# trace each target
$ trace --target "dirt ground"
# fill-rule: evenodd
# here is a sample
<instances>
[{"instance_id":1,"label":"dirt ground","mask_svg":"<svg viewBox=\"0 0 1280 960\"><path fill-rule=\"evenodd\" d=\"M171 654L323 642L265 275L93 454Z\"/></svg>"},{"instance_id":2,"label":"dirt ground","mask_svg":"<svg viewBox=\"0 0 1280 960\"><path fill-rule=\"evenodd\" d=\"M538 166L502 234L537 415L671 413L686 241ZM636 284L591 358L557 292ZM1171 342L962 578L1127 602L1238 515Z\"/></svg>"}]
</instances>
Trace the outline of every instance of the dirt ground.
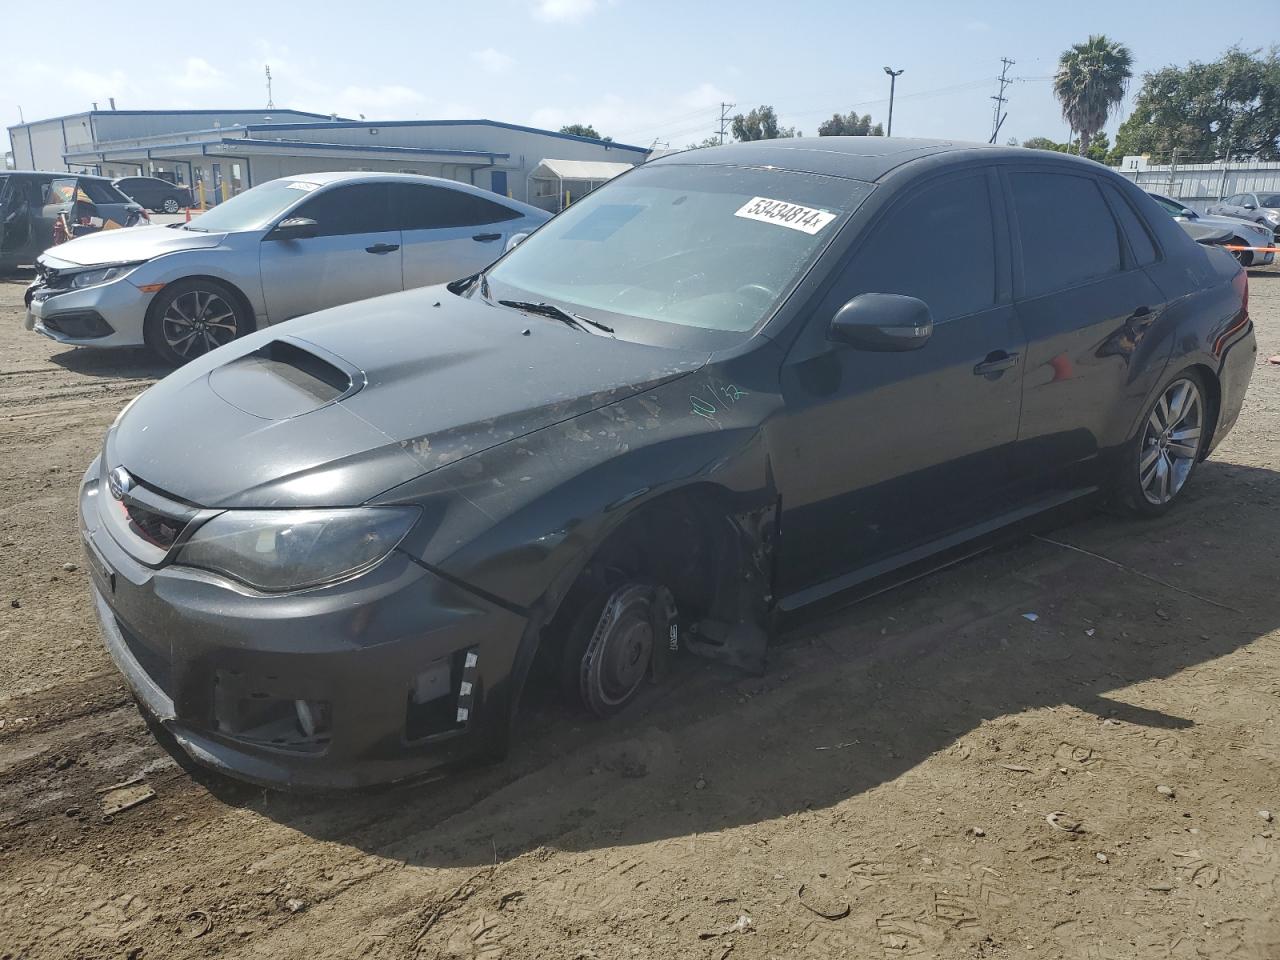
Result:
<instances>
[{"instance_id":1,"label":"dirt ground","mask_svg":"<svg viewBox=\"0 0 1280 960\"><path fill-rule=\"evenodd\" d=\"M21 284L0 286L0 958L527 958L701 958L882 957L1280 958L1280 822L1280 715L1280 367L1265 360L1280 351L1280 269L1253 271L1251 304L1261 349L1241 421L1168 517L1145 523L1092 514L1046 534L1125 566L1031 537L788 634L761 680L695 659L614 722L592 723L549 702L532 707L510 760L441 781L332 798L285 797L184 768L150 735L96 636L74 518L77 481L118 409L162 372L144 354L67 351L20 328ZM138 778L155 797L112 815L103 812L123 794L103 789Z\"/></svg>"}]
</instances>

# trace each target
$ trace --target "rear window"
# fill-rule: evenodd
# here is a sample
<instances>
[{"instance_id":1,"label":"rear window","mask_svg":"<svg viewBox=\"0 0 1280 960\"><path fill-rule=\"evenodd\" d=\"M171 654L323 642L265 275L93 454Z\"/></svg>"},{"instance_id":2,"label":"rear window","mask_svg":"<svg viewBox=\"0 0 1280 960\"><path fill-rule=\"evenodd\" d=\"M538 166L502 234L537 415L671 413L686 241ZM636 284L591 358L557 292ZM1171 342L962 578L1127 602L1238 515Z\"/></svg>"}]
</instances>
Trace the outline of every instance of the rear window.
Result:
<instances>
[{"instance_id":1,"label":"rear window","mask_svg":"<svg viewBox=\"0 0 1280 960\"><path fill-rule=\"evenodd\" d=\"M1154 242L1146 225L1119 190L1112 184L1107 183L1104 187L1134 256L1137 265L1144 266L1154 263L1158 257Z\"/></svg>"},{"instance_id":2,"label":"rear window","mask_svg":"<svg viewBox=\"0 0 1280 960\"><path fill-rule=\"evenodd\" d=\"M1118 230L1097 183L1092 177L1046 172L1013 173L1010 178L1021 243L1024 296L1033 297L1074 286L1120 272L1122 268Z\"/></svg>"},{"instance_id":3,"label":"rear window","mask_svg":"<svg viewBox=\"0 0 1280 960\"><path fill-rule=\"evenodd\" d=\"M85 179L78 182L82 191L94 204L120 204L130 202L128 198L108 182L100 180L91 180Z\"/></svg>"},{"instance_id":4,"label":"rear window","mask_svg":"<svg viewBox=\"0 0 1280 960\"><path fill-rule=\"evenodd\" d=\"M393 208L399 217L400 229L409 230L437 229L491 224L519 218L521 214L506 206L466 192L433 185L393 184Z\"/></svg>"}]
</instances>

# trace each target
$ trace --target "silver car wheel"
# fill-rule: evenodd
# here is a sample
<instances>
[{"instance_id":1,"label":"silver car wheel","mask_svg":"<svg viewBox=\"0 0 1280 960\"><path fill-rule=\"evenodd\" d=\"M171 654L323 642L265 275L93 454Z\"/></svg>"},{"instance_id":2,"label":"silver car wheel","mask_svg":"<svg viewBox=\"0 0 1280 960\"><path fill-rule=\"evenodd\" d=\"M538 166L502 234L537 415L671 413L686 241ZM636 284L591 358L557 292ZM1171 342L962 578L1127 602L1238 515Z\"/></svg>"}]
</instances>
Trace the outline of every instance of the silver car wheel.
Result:
<instances>
[{"instance_id":1,"label":"silver car wheel","mask_svg":"<svg viewBox=\"0 0 1280 960\"><path fill-rule=\"evenodd\" d=\"M165 199L162 204L162 208L164 212L170 214L177 213L180 208L180 205L176 199L171 197Z\"/></svg>"},{"instance_id":2,"label":"silver car wheel","mask_svg":"<svg viewBox=\"0 0 1280 960\"><path fill-rule=\"evenodd\" d=\"M210 291L193 290L175 297L166 310L162 318L161 328L165 342L179 356L188 359L203 354L236 338L238 331L235 310L223 297Z\"/></svg>"},{"instance_id":3,"label":"silver car wheel","mask_svg":"<svg viewBox=\"0 0 1280 960\"><path fill-rule=\"evenodd\" d=\"M1204 424L1204 406L1199 387L1191 379L1177 379L1167 388L1153 408L1146 423L1139 460L1139 481L1147 502L1158 506L1168 503L1178 494L1194 467L1199 451L1201 434Z\"/></svg>"}]
</instances>

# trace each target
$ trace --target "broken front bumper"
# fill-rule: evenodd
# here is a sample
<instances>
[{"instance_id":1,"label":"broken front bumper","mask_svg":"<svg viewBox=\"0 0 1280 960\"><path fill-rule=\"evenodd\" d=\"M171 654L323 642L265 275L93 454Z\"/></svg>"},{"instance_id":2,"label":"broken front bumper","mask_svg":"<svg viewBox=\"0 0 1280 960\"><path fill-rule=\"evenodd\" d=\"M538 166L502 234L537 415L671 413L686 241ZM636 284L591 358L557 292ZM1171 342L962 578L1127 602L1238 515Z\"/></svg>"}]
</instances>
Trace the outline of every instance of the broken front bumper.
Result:
<instances>
[{"instance_id":1,"label":"broken front bumper","mask_svg":"<svg viewBox=\"0 0 1280 960\"><path fill-rule=\"evenodd\" d=\"M174 565L151 568L134 559L100 520L98 498L112 496L100 483L96 460L84 477L80 493L80 526L92 578L95 610L108 651L146 711L161 723L195 761L239 778L278 788L343 788L402 780L478 753L494 753L504 745L509 726L510 677L527 620L438 577L397 550L366 574L333 586L284 595L259 594L211 574Z\"/></svg>"}]
</instances>

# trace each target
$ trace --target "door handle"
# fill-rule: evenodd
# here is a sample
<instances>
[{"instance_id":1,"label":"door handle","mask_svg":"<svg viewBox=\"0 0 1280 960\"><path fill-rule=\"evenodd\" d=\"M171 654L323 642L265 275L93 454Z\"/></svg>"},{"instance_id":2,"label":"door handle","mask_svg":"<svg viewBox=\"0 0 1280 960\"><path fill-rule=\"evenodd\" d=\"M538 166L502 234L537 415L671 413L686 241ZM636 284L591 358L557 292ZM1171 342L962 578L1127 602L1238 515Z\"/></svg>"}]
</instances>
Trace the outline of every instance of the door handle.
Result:
<instances>
[{"instance_id":1,"label":"door handle","mask_svg":"<svg viewBox=\"0 0 1280 960\"><path fill-rule=\"evenodd\" d=\"M366 252L379 255L393 252L399 249L401 245L379 242L365 248Z\"/></svg>"},{"instance_id":2,"label":"door handle","mask_svg":"<svg viewBox=\"0 0 1280 960\"><path fill-rule=\"evenodd\" d=\"M973 369L974 375L985 376L1000 373L1015 366L1019 357L1018 353L1000 350L989 353L984 361L977 364Z\"/></svg>"},{"instance_id":3,"label":"door handle","mask_svg":"<svg viewBox=\"0 0 1280 960\"><path fill-rule=\"evenodd\" d=\"M473 235L472 240L480 242L490 242L501 239L502 233L484 233L482 234Z\"/></svg>"}]
</instances>

